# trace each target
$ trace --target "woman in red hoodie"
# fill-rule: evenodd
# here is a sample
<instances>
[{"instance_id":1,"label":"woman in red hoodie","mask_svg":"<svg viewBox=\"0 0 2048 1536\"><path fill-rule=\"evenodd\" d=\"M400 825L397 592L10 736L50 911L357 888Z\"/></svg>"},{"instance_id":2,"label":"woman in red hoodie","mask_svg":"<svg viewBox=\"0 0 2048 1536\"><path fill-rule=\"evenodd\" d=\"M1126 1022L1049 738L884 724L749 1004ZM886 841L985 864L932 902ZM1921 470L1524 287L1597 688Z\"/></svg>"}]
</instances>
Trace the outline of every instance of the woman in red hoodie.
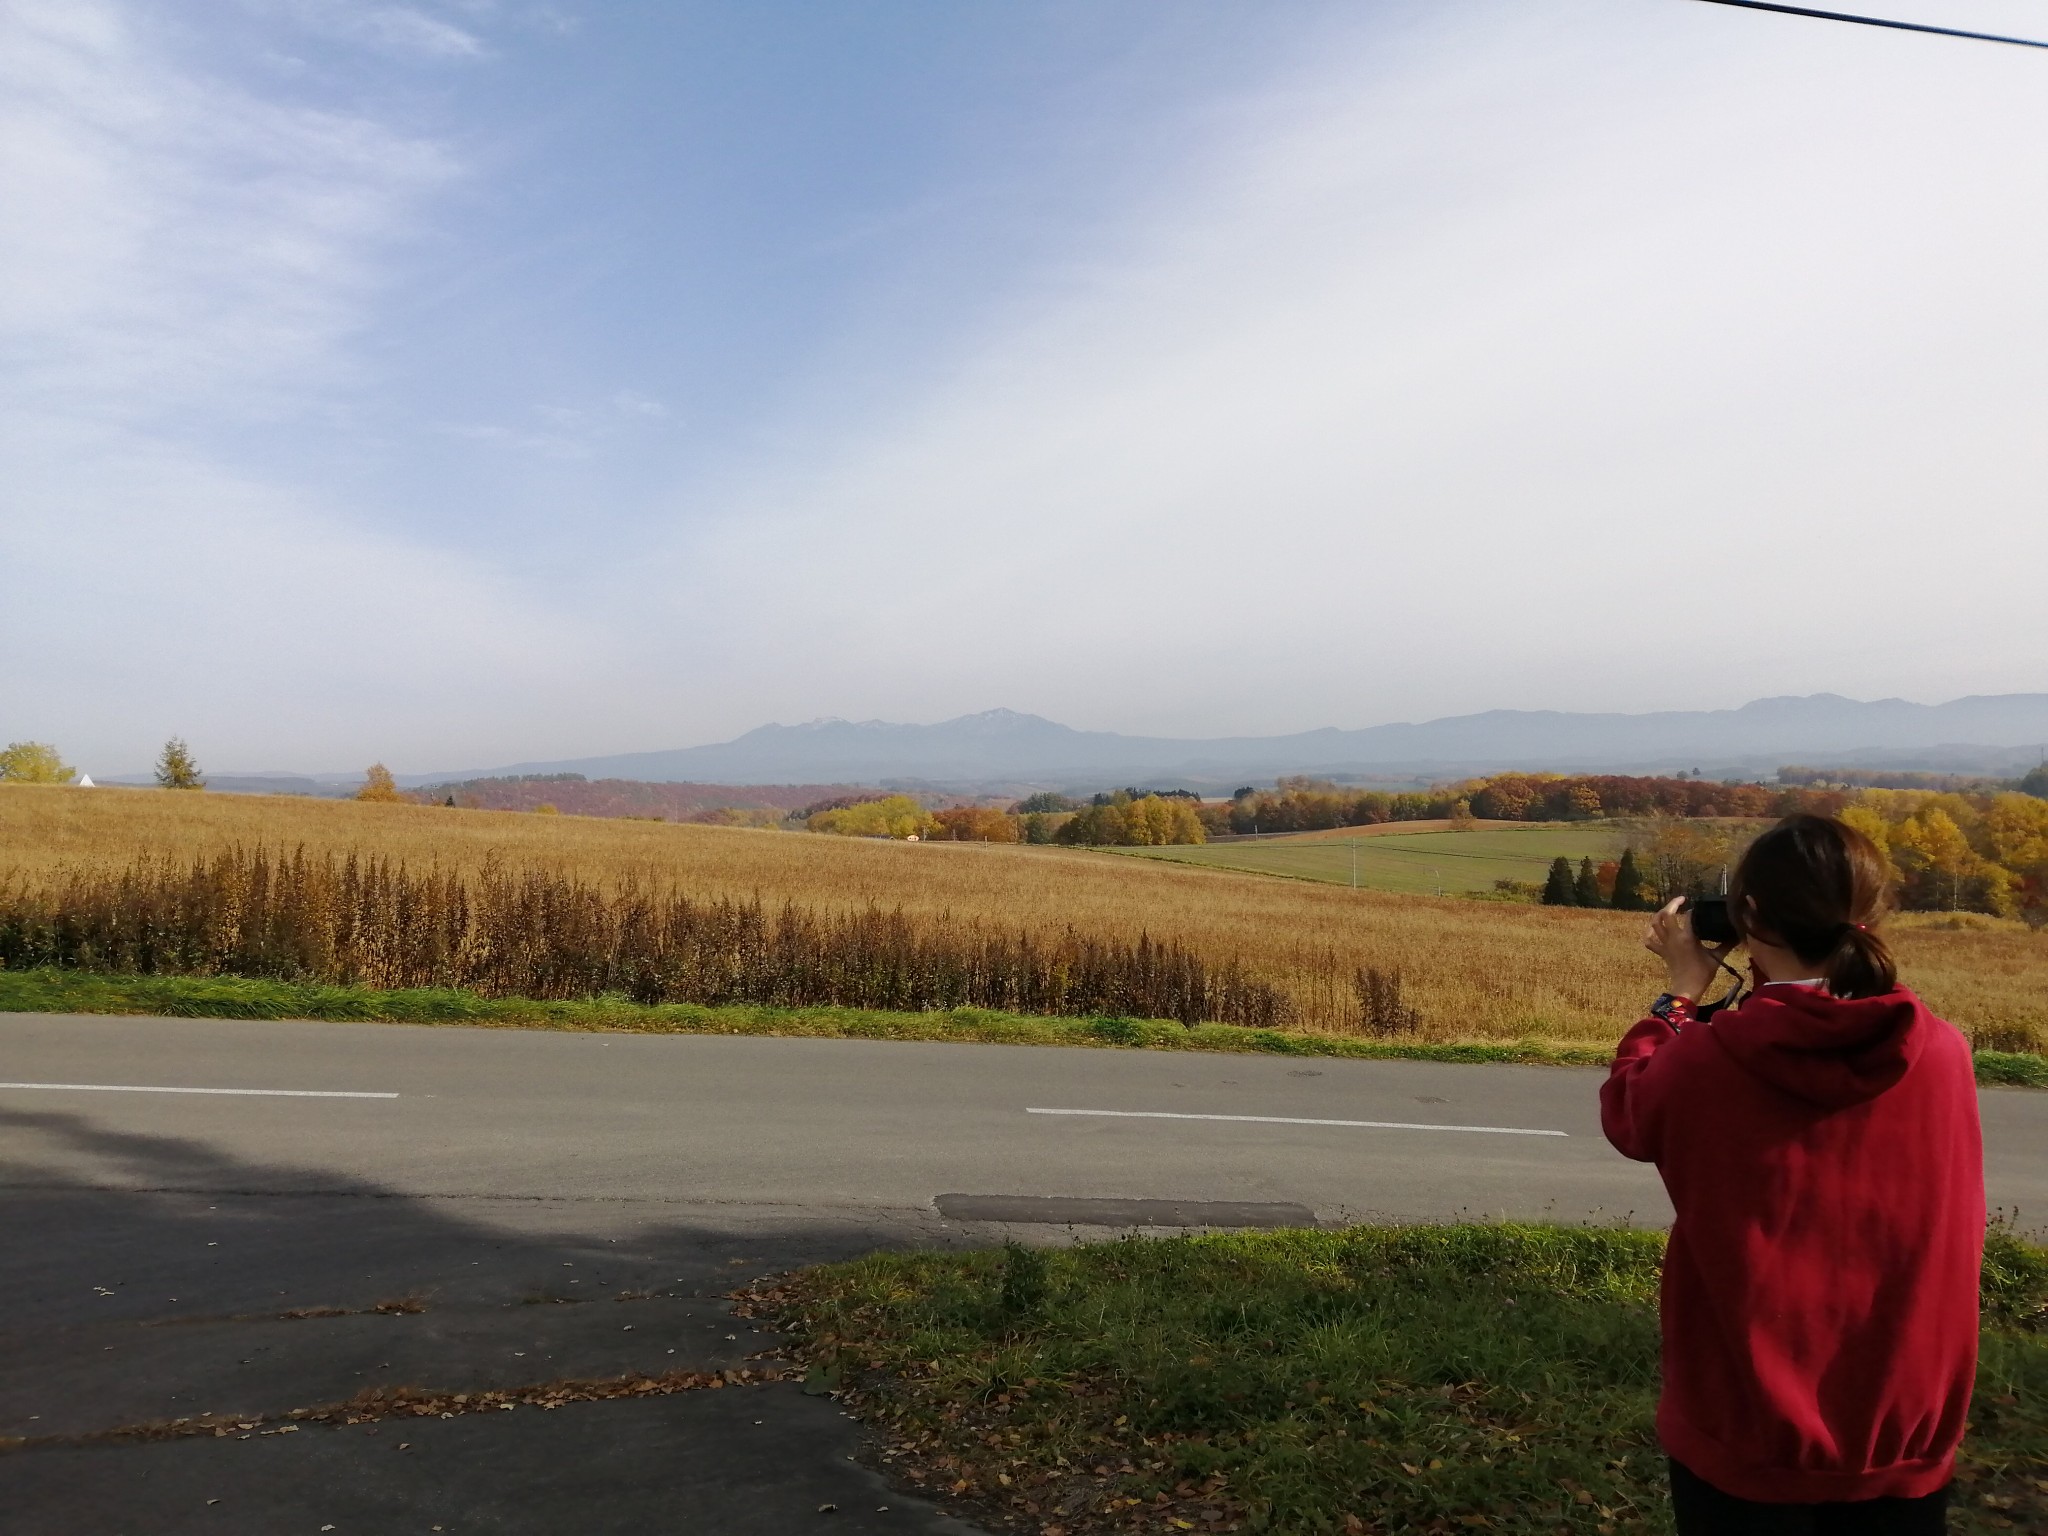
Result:
<instances>
[{"instance_id":1,"label":"woman in red hoodie","mask_svg":"<svg viewBox=\"0 0 2048 1536\"><path fill-rule=\"evenodd\" d=\"M1754 992L1738 1006L1701 1015L1720 958L1699 943L1677 901L1656 914L1646 943L1668 966L1668 990L1623 1040L1601 1097L1604 1132L1624 1156L1656 1163L1676 1210L1662 1280L1663 1391L1658 1415L1680 1534L1929 1533L1945 1530L1947 1491L1975 1376L1985 1206L1975 1077L1968 1043L1897 981L1891 954L1873 928L1885 905L1885 859L1865 837L1835 819L1804 815L1784 820L1752 843L1730 883L1729 910L1750 957Z\"/></svg>"}]
</instances>

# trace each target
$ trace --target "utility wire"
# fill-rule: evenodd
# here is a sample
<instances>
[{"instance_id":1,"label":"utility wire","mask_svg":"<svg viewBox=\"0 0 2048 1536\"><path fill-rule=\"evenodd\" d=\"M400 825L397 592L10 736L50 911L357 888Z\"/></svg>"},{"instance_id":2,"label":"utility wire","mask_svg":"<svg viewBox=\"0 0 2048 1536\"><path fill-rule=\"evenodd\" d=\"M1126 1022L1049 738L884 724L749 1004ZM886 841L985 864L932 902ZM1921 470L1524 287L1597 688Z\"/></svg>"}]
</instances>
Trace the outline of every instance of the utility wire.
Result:
<instances>
[{"instance_id":1,"label":"utility wire","mask_svg":"<svg viewBox=\"0 0 2048 1536\"><path fill-rule=\"evenodd\" d=\"M1892 29L2035 48L2048 49L2048 41L2036 40L1830 11L1779 3L1774 0L1702 0L1708 3Z\"/></svg>"}]
</instances>

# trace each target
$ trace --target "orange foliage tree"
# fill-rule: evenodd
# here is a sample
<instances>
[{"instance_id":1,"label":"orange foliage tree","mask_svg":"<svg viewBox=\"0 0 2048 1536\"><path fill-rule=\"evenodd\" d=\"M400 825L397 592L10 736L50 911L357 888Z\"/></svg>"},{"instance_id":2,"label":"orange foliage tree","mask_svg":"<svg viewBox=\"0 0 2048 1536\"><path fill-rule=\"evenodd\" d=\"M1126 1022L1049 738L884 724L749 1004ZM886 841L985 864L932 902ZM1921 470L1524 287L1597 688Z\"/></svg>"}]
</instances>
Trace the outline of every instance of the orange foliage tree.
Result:
<instances>
[{"instance_id":1,"label":"orange foliage tree","mask_svg":"<svg viewBox=\"0 0 2048 1536\"><path fill-rule=\"evenodd\" d=\"M940 810L932 814L933 827L929 835L932 839L1000 843L1014 843L1020 840L1020 819L997 808L982 806L960 806Z\"/></svg>"}]
</instances>

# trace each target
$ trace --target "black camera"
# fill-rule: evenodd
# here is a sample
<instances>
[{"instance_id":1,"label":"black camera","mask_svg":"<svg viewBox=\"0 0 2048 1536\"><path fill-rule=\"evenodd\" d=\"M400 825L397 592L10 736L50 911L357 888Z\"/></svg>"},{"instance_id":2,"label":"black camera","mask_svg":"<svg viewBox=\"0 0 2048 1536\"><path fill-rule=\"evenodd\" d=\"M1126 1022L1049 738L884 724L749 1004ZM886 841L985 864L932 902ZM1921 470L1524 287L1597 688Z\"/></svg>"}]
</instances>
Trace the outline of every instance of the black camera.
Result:
<instances>
[{"instance_id":1,"label":"black camera","mask_svg":"<svg viewBox=\"0 0 2048 1536\"><path fill-rule=\"evenodd\" d=\"M1736 945L1742 940L1734 924L1726 895L1689 897L1680 909L1689 916L1693 934L1701 944L1718 948Z\"/></svg>"}]
</instances>

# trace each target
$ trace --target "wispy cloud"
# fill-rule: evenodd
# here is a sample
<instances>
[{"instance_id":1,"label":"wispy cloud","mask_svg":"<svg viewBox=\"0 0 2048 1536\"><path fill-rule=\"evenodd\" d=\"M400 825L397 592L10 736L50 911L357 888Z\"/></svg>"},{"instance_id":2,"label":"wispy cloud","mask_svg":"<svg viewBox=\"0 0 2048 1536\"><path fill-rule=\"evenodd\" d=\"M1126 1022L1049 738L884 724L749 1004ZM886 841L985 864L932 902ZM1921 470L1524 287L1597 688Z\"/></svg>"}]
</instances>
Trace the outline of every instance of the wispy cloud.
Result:
<instances>
[{"instance_id":1,"label":"wispy cloud","mask_svg":"<svg viewBox=\"0 0 2048 1536\"><path fill-rule=\"evenodd\" d=\"M579 405L548 403L531 406L526 423L462 422L444 424L438 430L448 436L501 447L517 453L556 459L588 459L619 440L622 434L669 419L670 410L663 402L631 390L619 390L603 401Z\"/></svg>"},{"instance_id":2,"label":"wispy cloud","mask_svg":"<svg viewBox=\"0 0 2048 1536\"><path fill-rule=\"evenodd\" d=\"M432 60L467 59L481 57L487 51L479 34L413 6L364 3L353 0L244 0L260 9L288 16L301 27L319 35L364 44L390 54Z\"/></svg>"},{"instance_id":3,"label":"wispy cloud","mask_svg":"<svg viewBox=\"0 0 2048 1536\"><path fill-rule=\"evenodd\" d=\"M421 661L540 678L574 645L560 625L480 562L377 531L320 491L239 465L201 443L340 406L370 381L352 346L427 198L460 171L444 147L370 119L264 98L189 64L113 0L6 0L0 6L0 387L0 561L10 595L0 606L0 708L23 729L84 715L96 724L70 736L81 756L114 750L129 722L239 740L256 712L298 714L308 748L390 730L416 706ZM155 719L173 697L186 727Z\"/></svg>"},{"instance_id":4,"label":"wispy cloud","mask_svg":"<svg viewBox=\"0 0 2048 1536\"><path fill-rule=\"evenodd\" d=\"M0 203L10 210L0 232L0 324L10 362L4 387L18 402L128 422L194 407L270 410L333 378L345 362L339 350L376 283L378 256L403 233L417 199L456 173L446 150L364 119L269 101L167 65L115 6L88 0L13 0L0 10Z\"/></svg>"},{"instance_id":5,"label":"wispy cloud","mask_svg":"<svg viewBox=\"0 0 2048 1536\"><path fill-rule=\"evenodd\" d=\"M615 410L629 416L663 418L669 415L669 410L661 401L631 390L620 390L611 397L611 404Z\"/></svg>"}]
</instances>

